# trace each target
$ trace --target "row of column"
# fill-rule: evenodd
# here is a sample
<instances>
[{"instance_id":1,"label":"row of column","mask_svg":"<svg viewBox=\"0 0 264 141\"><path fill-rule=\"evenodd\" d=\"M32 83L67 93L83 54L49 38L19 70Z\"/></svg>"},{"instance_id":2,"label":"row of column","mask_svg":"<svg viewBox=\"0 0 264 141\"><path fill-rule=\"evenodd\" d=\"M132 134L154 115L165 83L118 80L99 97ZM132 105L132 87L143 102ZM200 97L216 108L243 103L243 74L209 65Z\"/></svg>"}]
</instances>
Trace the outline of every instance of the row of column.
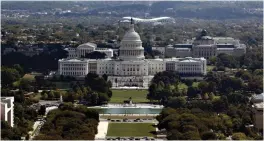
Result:
<instances>
[{"instance_id":1,"label":"row of column","mask_svg":"<svg viewBox=\"0 0 264 141\"><path fill-rule=\"evenodd\" d=\"M141 53L143 52L140 50L120 50L120 54L125 55L131 56L135 56L142 55Z\"/></svg>"},{"instance_id":2,"label":"row of column","mask_svg":"<svg viewBox=\"0 0 264 141\"><path fill-rule=\"evenodd\" d=\"M90 50L79 50L78 54L80 58L80 56L85 56L87 52L88 53L93 52Z\"/></svg>"}]
</instances>

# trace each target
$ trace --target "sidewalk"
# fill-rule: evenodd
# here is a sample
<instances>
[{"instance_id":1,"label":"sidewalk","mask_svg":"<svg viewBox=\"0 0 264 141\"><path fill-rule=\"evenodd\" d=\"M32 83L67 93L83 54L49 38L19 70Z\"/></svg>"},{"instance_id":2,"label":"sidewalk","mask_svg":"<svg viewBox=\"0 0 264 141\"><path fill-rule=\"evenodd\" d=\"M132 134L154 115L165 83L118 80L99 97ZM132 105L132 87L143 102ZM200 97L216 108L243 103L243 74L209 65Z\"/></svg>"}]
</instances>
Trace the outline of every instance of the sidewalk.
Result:
<instances>
[{"instance_id":1,"label":"sidewalk","mask_svg":"<svg viewBox=\"0 0 264 141\"><path fill-rule=\"evenodd\" d=\"M97 128L98 132L95 136L95 139L100 140L105 140L108 128L108 123L109 125L108 121L100 121L98 127Z\"/></svg>"}]
</instances>

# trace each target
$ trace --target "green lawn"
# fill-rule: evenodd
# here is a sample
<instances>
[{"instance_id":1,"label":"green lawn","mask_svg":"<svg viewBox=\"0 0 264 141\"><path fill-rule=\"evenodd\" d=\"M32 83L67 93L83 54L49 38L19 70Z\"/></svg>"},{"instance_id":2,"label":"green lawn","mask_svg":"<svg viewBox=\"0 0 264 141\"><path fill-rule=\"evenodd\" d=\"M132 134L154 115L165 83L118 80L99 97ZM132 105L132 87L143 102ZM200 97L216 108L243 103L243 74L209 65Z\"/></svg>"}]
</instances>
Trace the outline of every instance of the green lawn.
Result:
<instances>
[{"instance_id":1,"label":"green lawn","mask_svg":"<svg viewBox=\"0 0 264 141\"><path fill-rule=\"evenodd\" d=\"M34 95L34 99L40 100L41 96L41 93L35 93Z\"/></svg>"},{"instance_id":2,"label":"green lawn","mask_svg":"<svg viewBox=\"0 0 264 141\"><path fill-rule=\"evenodd\" d=\"M108 127L107 136L120 137L144 137L146 136L151 137L155 136L151 133L154 132L155 132L155 127L151 126L154 124L152 123L109 123Z\"/></svg>"},{"instance_id":3,"label":"green lawn","mask_svg":"<svg viewBox=\"0 0 264 141\"><path fill-rule=\"evenodd\" d=\"M112 90L112 94L113 94L111 98L110 103L123 103L124 100L128 100L131 96L132 97L132 101L135 103L149 102L148 98L147 100L146 97L148 93L148 90Z\"/></svg>"},{"instance_id":4,"label":"green lawn","mask_svg":"<svg viewBox=\"0 0 264 141\"><path fill-rule=\"evenodd\" d=\"M35 81L35 76L30 74L25 74L22 78L29 81Z\"/></svg>"}]
</instances>

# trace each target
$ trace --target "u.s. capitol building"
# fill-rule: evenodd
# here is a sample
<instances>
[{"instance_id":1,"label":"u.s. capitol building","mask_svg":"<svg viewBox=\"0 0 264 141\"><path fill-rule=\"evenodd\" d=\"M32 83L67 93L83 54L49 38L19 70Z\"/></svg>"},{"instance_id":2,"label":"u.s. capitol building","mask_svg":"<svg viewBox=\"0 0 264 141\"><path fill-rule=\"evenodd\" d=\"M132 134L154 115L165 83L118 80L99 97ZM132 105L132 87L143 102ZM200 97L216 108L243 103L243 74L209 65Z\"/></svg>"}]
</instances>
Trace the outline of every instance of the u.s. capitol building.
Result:
<instances>
[{"instance_id":1,"label":"u.s. capitol building","mask_svg":"<svg viewBox=\"0 0 264 141\"><path fill-rule=\"evenodd\" d=\"M78 55L80 53L86 52L85 47L88 51L96 47L94 44L88 43L80 45L75 51L70 53L72 55L68 58L62 59L59 60L59 69L58 71L59 75L65 75L83 78L90 72L100 75L104 74L108 75L108 80L112 82L112 87L122 87L126 86L130 87L134 86L147 88L155 74L167 70L176 71L183 76L201 76L206 75L206 58L194 58L190 57L182 58L170 58L162 59L158 58L154 59L145 59L144 53L144 49L142 46L142 42L138 33L134 29L134 25L131 19L131 24L129 29L123 38L121 42L121 46L119 50L119 55L118 59L113 59L109 58L105 59L89 59L79 58ZM75 59L72 54L75 54Z\"/></svg>"}]
</instances>

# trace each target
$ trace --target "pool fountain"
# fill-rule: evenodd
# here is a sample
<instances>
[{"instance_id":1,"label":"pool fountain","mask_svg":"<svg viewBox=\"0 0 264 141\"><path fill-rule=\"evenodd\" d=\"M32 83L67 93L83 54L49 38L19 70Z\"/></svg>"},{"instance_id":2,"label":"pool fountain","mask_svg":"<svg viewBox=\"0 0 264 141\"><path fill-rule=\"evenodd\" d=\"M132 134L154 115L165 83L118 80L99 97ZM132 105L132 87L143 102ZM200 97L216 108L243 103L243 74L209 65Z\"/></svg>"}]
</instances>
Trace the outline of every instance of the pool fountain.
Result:
<instances>
[{"instance_id":1,"label":"pool fountain","mask_svg":"<svg viewBox=\"0 0 264 141\"><path fill-rule=\"evenodd\" d=\"M145 104L108 104L106 105L101 106L87 107L89 108L93 108L98 110L99 112L99 114L158 114L162 111L163 105L159 105Z\"/></svg>"}]
</instances>

